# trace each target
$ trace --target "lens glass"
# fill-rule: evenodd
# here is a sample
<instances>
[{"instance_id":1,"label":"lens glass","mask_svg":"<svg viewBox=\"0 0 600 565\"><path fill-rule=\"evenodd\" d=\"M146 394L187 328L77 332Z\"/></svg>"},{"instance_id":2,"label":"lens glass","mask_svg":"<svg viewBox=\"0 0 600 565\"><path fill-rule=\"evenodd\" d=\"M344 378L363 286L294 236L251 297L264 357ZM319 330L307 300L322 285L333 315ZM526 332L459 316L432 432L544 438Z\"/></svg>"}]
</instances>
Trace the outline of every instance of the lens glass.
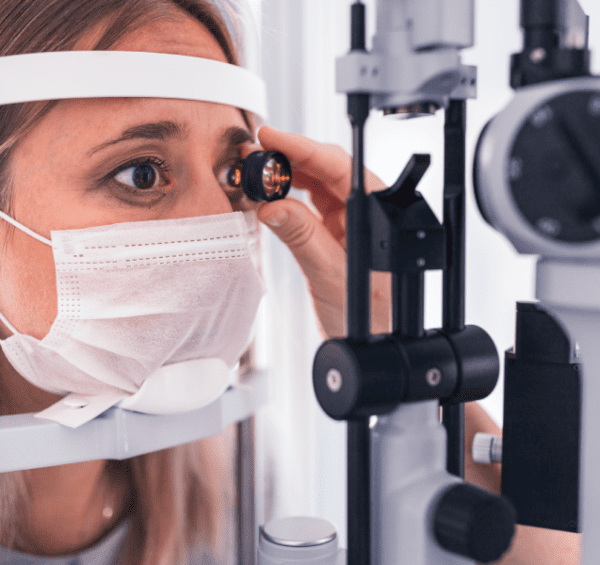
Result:
<instances>
[{"instance_id":1,"label":"lens glass","mask_svg":"<svg viewBox=\"0 0 600 565\"><path fill-rule=\"evenodd\" d=\"M289 174L286 174L286 170L276 158L271 158L265 165L263 171L263 185L266 195L270 198L281 194L284 186L290 179Z\"/></svg>"}]
</instances>

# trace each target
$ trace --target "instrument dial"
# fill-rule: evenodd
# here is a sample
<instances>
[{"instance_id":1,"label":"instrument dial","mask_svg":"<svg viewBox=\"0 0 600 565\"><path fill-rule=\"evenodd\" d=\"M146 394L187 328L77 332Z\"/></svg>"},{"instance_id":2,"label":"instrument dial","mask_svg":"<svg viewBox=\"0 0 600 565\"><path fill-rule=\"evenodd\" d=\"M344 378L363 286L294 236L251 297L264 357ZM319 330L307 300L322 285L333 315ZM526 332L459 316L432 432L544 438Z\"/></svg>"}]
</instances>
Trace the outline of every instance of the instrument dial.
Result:
<instances>
[{"instance_id":1,"label":"instrument dial","mask_svg":"<svg viewBox=\"0 0 600 565\"><path fill-rule=\"evenodd\" d=\"M600 90L568 92L547 100L540 104L530 113L515 137L506 162L506 175L512 195L519 211L537 232L544 237L563 242L574 243L592 242L600 239Z\"/></svg>"}]
</instances>

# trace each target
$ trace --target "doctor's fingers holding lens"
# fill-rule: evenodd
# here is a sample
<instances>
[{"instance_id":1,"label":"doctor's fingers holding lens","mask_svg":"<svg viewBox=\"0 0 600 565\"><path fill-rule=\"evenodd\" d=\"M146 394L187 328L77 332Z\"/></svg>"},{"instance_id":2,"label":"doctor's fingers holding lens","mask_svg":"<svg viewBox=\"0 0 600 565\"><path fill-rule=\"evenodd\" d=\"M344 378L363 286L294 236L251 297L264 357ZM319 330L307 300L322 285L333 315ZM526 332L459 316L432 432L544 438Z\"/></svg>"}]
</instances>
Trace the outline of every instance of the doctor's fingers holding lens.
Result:
<instances>
[{"instance_id":1,"label":"doctor's fingers holding lens","mask_svg":"<svg viewBox=\"0 0 600 565\"><path fill-rule=\"evenodd\" d=\"M346 296L346 216L345 203L351 191L351 157L339 146L322 144L297 134L285 133L264 125L257 134L263 149L280 151L286 155L292 166L293 187L308 190L317 213L301 202L291 198L262 204L258 212L258 218L267 225L291 250L307 279L317 314L325 334L329 337L345 335L344 315ZM389 324L389 278L384 274L375 274L372 279L372 294L373 330L377 333L387 331ZM368 169L365 173L365 184L368 192L383 190L387 186Z\"/></svg>"}]
</instances>

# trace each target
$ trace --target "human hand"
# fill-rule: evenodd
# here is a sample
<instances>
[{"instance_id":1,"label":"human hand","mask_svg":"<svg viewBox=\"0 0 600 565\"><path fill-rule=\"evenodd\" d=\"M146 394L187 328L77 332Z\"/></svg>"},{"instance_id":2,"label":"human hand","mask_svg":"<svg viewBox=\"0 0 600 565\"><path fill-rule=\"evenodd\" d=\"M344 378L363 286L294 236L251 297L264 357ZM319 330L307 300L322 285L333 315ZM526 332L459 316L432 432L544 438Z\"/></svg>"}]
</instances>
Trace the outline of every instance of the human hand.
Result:
<instances>
[{"instance_id":1,"label":"human hand","mask_svg":"<svg viewBox=\"0 0 600 565\"><path fill-rule=\"evenodd\" d=\"M327 337L339 337L345 335L346 271L346 216L345 203L351 191L351 157L338 146L318 143L298 134L285 133L264 125L257 134L263 150L275 150L283 152L291 162L293 173L293 186L308 191L318 214L298 200L290 198L262 204L258 210L258 219L263 222L289 247L306 277L319 321ZM372 276L372 298L371 303L374 333L389 331L390 308L390 277L378 272ZM365 170L365 185L368 193L386 188L383 182L371 172Z\"/></svg>"}]
</instances>

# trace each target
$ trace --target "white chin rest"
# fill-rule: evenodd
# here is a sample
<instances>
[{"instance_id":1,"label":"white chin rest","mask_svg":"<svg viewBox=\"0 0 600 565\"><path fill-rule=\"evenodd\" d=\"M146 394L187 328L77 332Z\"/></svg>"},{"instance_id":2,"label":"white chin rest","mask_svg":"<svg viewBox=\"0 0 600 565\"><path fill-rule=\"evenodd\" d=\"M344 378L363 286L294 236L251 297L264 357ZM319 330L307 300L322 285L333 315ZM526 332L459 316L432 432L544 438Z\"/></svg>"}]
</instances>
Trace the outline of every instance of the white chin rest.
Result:
<instances>
[{"instance_id":1,"label":"white chin rest","mask_svg":"<svg viewBox=\"0 0 600 565\"><path fill-rule=\"evenodd\" d=\"M174 414L199 409L209 404L221 396L232 383L232 372L223 360L215 358L195 360L167 365L162 367L150 376L136 393L122 400L117 406L124 409L153 414Z\"/></svg>"}]
</instances>

